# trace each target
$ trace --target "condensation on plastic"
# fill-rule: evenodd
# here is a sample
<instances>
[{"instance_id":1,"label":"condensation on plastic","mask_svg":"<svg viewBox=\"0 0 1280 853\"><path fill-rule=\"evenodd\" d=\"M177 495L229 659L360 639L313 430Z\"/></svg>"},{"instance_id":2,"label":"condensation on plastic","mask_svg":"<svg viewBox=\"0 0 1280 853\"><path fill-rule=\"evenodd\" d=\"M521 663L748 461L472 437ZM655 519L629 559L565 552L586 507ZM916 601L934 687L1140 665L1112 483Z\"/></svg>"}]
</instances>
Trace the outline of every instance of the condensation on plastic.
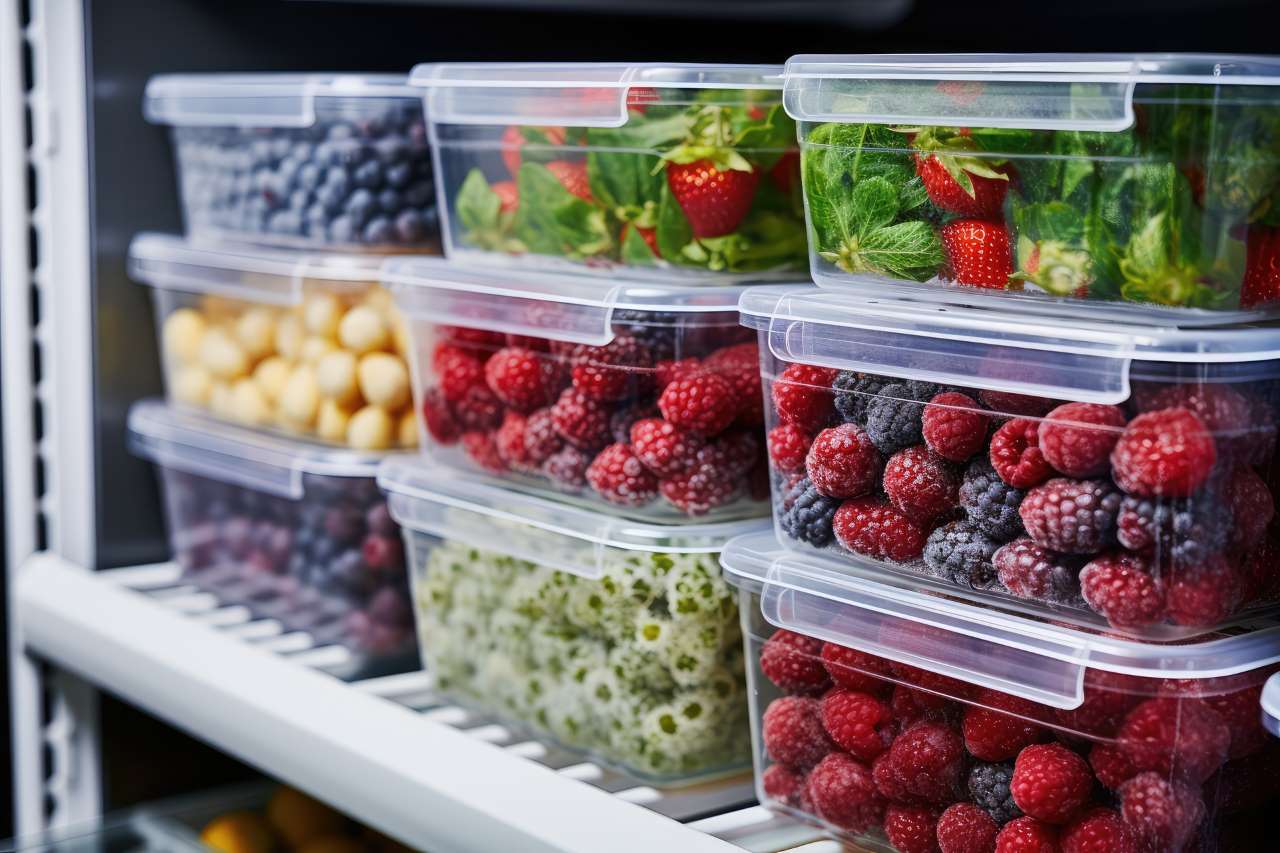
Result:
<instances>
[{"instance_id":1,"label":"condensation on plastic","mask_svg":"<svg viewBox=\"0 0 1280 853\"><path fill-rule=\"evenodd\" d=\"M768 519L674 526L635 522L459 477L456 473L413 458L386 458L378 470L378 484L388 495L388 506L394 519L405 529L453 540L590 579L602 578L607 552L614 550L660 553L718 553L732 537L768 529Z\"/></svg>"},{"instance_id":2,"label":"condensation on plastic","mask_svg":"<svg viewBox=\"0 0 1280 853\"><path fill-rule=\"evenodd\" d=\"M1135 86L1156 83L1232 86L1280 86L1280 62L1272 57L1195 54L962 54L868 55L801 55L790 58L785 68L784 108L796 120L903 125L960 125L1013 128L1120 131L1133 125ZM957 97L937 89L939 81L980 82L982 87Z\"/></svg>"},{"instance_id":3,"label":"condensation on plastic","mask_svg":"<svg viewBox=\"0 0 1280 853\"><path fill-rule=\"evenodd\" d=\"M1210 635L1200 642L1163 645L1128 641L1033 620L874 580L849 575L846 565L817 556L800 555L780 547L773 533L755 533L731 540L720 555L727 581L760 597L762 617L772 625L843 645L1061 709L1077 708L1084 700L1084 670L1097 669L1149 678L1205 679L1247 672L1280 659L1280 626L1271 620L1234 636Z\"/></svg>"},{"instance_id":4,"label":"condensation on plastic","mask_svg":"<svg viewBox=\"0 0 1280 853\"><path fill-rule=\"evenodd\" d=\"M1114 404L1129 399L1131 371L1135 361L1190 365L1233 364L1233 381L1274 377L1280 373L1280 330L1273 326L1247 326L1221 331L1082 321L1069 322L1002 311L916 303L895 303L813 286L769 286L744 291L739 305L743 324L767 333L769 349L780 360L844 369L1061 399Z\"/></svg>"}]
</instances>

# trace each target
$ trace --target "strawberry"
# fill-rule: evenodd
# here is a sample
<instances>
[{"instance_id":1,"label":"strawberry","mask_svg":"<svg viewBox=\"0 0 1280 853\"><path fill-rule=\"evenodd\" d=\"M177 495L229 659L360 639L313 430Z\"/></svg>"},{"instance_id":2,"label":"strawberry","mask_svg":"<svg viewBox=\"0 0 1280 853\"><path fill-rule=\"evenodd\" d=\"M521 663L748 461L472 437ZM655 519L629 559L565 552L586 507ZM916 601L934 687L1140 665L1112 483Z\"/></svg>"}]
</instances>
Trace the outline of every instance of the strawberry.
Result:
<instances>
[{"instance_id":1,"label":"strawberry","mask_svg":"<svg viewBox=\"0 0 1280 853\"><path fill-rule=\"evenodd\" d=\"M587 173L586 161L579 161L575 162L559 160L547 162L546 167L570 193L586 201L593 201Z\"/></svg>"},{"instance_id":2,"label":"strawberry","mask_svg":"<svg viewBox=\"0 0 1280 853\"><path fill-rule=\"evenodd\" d=\"M564 127L525 128L514 126L508 126L501 139L502 158L513 179L517 174L522 161L521 147L531 142L554 146L560 146L565 144L566 135Z\"/></svg>"},{"instance_id":3,"label":"strawberry","mask_svg":"<svg viewBox=\"0 0 1280 853\"><path fill-rule=\"evenodd\" d=\"M1257 226L1249 228L1246 237L1246 265L1241 289L1240 304L1242 308L1249 308L1280 300L1280 227Z\"/></svg>"},{"instance_id":4,"label":"strawberry","mask_svg":"<svg viewBox=\"0 0 1280 853\"><path fill-rule=\"evenodd\" d=\"M917 155L915 159L917 172L931 201L941 209L964 216L980 219L999 220L1009 184L1008 176L991 177L971 172L969 167L955 166L950 155L940 154ZM969 188L964 187L961 181L967 181Z\"/></svg>"},{"instance_id":5,"label":"strawberry","mask_svg":"<svg viewBox=\"0 0 1280 853\"><path fill-rule=\"evenodd\" d=\"M944 225L940 233L950 266L958 283L988 288L1005 289L1013 270L1009 233L1005 225L974 219L960 219Z\"/></svg>"},{"instance_id":6,"label":"strawberry","mask_svg":"<svg viewBox=\"0 0 1280 853\"><path fill-rule=\"evenodd\" d=\"M1050 240L1035 242L1024 236L1019 236L1017 248L1019 270L1014 275L1014 280L1031 282L1053 295L1086 298L1093 278L1092 259L1086 250L1072 247L1062 241Z\"/></svg>"},{"instance_id":7,"label":"strawberry","mask_svg":"<svg viewBox=\"0 0 1280 853\"><path fill-rule=\"evenodd\" d=\"M634 227L649 248L655 256L659 256L659 252L657 244L656 228L650 227L648 228L627 222L623 226L619 235L619 244L625 244L629 229Z\"/></svg>"},{"instance_id":8,"label":"strawberry","mask_svg":"<svg viewBox=\"0 0 1280 853\"><path fill-rule=\"evenodd\" d=\"M647 86L636 86L630 88L627 93L626 102L628 109L642 114L647 111L649 105L659 103L661 98L657 90Z\"/></svg>"},{"instance_id":9,"label":"strawberry","mask_svg":"<svg viewBox=\"0 0 1280 853\"><path fill-rule=\"evenodd\" d=\"M800 184L800 155L798 151L786 151L769 171L769 177L779 191L790 197L793 189Z\"/></svg>"},{"instance_id":10,"label":"strawberry","mask_svg":"<svg viewBox=\"0 0 1280 853\"><path fill-rule=\"evenodd\" d=\"M500 198L500 213L512 213L518 208L519 196L517 185L514 181L505 180L491 184L491 190Z\"/></svg>"},{"instance_id":11,"label":"strawberry","mask_svg":"<svg viewBox=\"0 0 1280 853\"><path fill-rule=\"evenodd\" d=\"M719 168L711 160L702 159L687 163L670 162L667 167L667 180L673 195L688 219L695 238L711 238L723 236L735 231L750 209L759 178L758 172L749 168Z\"/></svg>"}]
</instances>

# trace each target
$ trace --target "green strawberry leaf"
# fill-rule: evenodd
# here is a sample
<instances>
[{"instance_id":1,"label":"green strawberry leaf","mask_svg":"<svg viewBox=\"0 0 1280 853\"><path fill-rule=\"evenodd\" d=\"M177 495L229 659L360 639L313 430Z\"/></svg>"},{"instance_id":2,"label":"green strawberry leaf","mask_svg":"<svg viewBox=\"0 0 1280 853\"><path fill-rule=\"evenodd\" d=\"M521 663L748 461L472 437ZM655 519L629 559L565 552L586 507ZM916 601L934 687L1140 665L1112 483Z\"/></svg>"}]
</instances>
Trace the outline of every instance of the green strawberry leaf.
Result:
<instances>
[{"instance_id":1,"label":"green strawberry leaf","mask_svg":"<svg viewBox=\"0 0 1280 853\"><path fill-rule=\"evenodd\" d=\"M659 254L663 259L674 262L680 262L683 257L682 249L693 240L691 225L668 187L664 181L661 191L655 228Z\"/></svg>"},{"instance_id":2,"label":"green strawberry leaf","mask_svg":"<svg viewBox=\"0 0 1280 853\"><path fill-rule=\"evenodd\" d=\"M770 170L787 150L795 149L796 141L796 129L794 121L784 111L780 103L771 107L764 121L755 120L735 134L733 146L744 153L764 171Z\"/></svg>"},{"instance_id":3,"label":"green strawberry leaf","mask_svg":"<svg viewBox=\"0 0 1280 853\"><path fill-rule=\"evenodd\" d=\"M1014 219L1018 233L1034 241L1054 240L1069 244L1077 244L1083 241L1085 230L1084 218L1079 211L1062 202L1048 202L1020 207L1016 210Z\"/></svg>"},{"instance_id":4,"label":"green strawberry leaf","mask_svg":"<svg viewBox=\"0 0 1280 853\"><path fill-rule=\"evenodd\" d=\"M658 260L640 233L633 227L627 227L625 236L622 241L620 256L622 262L631 266L646 267L652 267L657 266Z\"/></svg>"},{"instance_id":5,"label":"green strawberry leaf","mask_svg":"<svg viewBox=\"0 0 1280 853\"><path fill-rule=\"evenodd\" d=\"M502 200L491 188L480 169L472 169L467 175L454 200L454 210L460 224L465 231L481 231L497 228Z\"/></svg>"},{"instance_id":6,"label":"green strawberry leaf","mask_svg":"<svg viewBox=\"0 0 1280 853\"><path fill-rule=\"evenodd\" d=\"M932 277L943 260L943 250L939 239L933 228L926 222L913 221L900 223L875 230L866 236L859 247L861 256L870 269L882 271L892 276L922 281Z\"/></svg>"},{"instance_id":7,"label":"green strawberry leaf","mask_svg":"<svg viewBox=\"0 0 1280 853\"><path fill-rule=\"evenodd\" d=\"M868 234L892 223L898 214L898 193L890 182L882 177L873 177L857 183L852 192L852 212L855 235L859 240L865 239Z\"/></svg>"},{"instance_id":8,"label":"green strawberry leaf","mask_svg":"<svg viewBox=\"0 0 1280 853\"><path fill-rule=\"evenodd\" d=\"M608 252L613 244L603 210L574 195L564 188L552 172L540 164L525 162L520 168L517 181L520 203L513 226L515 234L531 252L578 258Z\"/></svg>"},{"instance_id":9,"label":"green strawberry leaf","mask_svg":"<svg viewBox=\"0 0 1280 853\"><path fill-rule=\"evenodd\" d=\"M898 195L898 204L900 213L910 213L918 210L930 202L922 180L919 176L914 176L905 183L901 184Z\"/></svg>"},{"instance_id":10,"label":"green strawberry leaf","mask_svg":"<svg viewBox=\"0 0 1280 853\"><path fill-rule=\"evenodd\" d=\"M1016 154L1037 153L1044 150L1046 135L1042 132L1013 128L971 128L966 138L970 139L977 150L990 153Z\"/></svg>"},{"instance_id":11,"label":"green strawberry leaf","mask_svg":"<svg viewBox=\"0 0 1280 853\"><path fill-rule=\"evenodd\" d=\"M638 210L657 202L664 179L661 174L654 174L654 168L661 163L655 155L611 150L609 146L591 142L592 147L587 156L587 175L593 197L621 218L630 218L621 214L630 209Z\"/></svg>"}]
</instances>

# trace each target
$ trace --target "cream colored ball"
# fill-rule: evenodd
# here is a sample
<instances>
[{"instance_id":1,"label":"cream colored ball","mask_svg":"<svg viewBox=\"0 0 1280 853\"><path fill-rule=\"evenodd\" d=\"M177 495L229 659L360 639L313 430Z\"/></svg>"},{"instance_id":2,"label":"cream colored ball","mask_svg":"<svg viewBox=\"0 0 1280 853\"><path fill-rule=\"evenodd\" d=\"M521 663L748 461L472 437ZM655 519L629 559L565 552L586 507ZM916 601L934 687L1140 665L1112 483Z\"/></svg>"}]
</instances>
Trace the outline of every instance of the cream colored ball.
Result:
<instances>
[{"instance_id":1,"label":"cream colored ball","mask_svg":"<svg viewBox=\"0 0 1280 853\"><path fill-rule=\"evenodd\" d=\"M300 357L303 344L306 337L305 329L302 320L297 316L290 314L281 318L276 326L275 337L275 349L280 356L289 361L297 361Z\"/></svg>"},{"instance_id":2,"label":"cream colored ball","mask_svg":"<svg viewBox=\"0 0 1280 853\"><path fill-rule=\"evenodd\" d=\"M272 422L272 408L257 382L249 378L243 378L232 384L230 404L232 417L238 422L251 426L263 425Z\"/></svg>"},{"instance_id":3,"label":"cream colored ball","mask_svg":"<svg viewBox=\"0 0 1280 853\"><path fill-rule=\"evenodd\" d=\"M325 355L338 349L337 345L330 339L313 336L305 339L302 344L299 354L299 361L314 366Z\"/></svg>"},{"instance_id":4,"label":"cream colored ball","mask_svg":"<svg viewBox=\"0 0 1280 853\"><path fill-rule=\"evenodd\" d=\"M386 353L377 352L364 355L359 361L358 372L360 392L368 403L381 406L392 412L397 412L409 404L411 396L410 380L406 365L397 357Z\"/></svg>"},{"instance_id":5,"label":"cream colored ball","mask_svg":"<svg viewBox=\"0 0 1280 853\"><path fill-rule=\"evenodd\" d=\"M279 356L271 356L260 362L254 370L253 377L268 401L274 403L278 400L289 377L292 368L285 359Z\"/></svg>"},{"instance_id":6,"label":"cream colored ball","mask_svg":"<svg viewBox=\"0 0 1280 853\"><path fill-rule=\"evenodd\" d=\"M270 355L274 349L276 320L273 310L263 307L255 307L245 312L235 323L235 336L251 360L256 361Z\"/></svg>"},{"instance_id":7,"label":"cream colored ball","mask_svg":"<svg viewBox=\"0 0 1280 853\"><path fill-rule=\"evenodd\" d=\"M279 404L281 420L297 429L310 429L316 418L320 399L314 371L310 366L301 365L294 368L282 391Z\"/></svg>"},{"instance_id":8,"label":"cream colored ball","mask_svg":"<svg viewBox=\"0 0 1280 853\"><path fill-rule=\"evenodd\" d=\"M316 364L316 377L320 393L325 397L345 406L350 406L358 402L360 393L357 376L357 357L347 350L334 350L323 356Z\"/></svg>"},{"instance_id":9,"label":"cream colored ball","mask_svg":"<svg viewBox=\"0 0 1280 853\"><path fill-rule=\"evenodd\" d=\"M218 417L229 419L233 418L231 383L220 381L213 381L210 386L208 404L210 412Z\"/></svg>"},{"instance_id":10,"label":"cream colored ball","mask_svg":"<svg viewBox=\"0 0 1280 853\"><path fill-rule=\"evenodd\" d=\"M384 450L391 446L395 425L387 411L379 406L367 405L353 414L348 425L347 436L347 443L354 448L364 450Z\"/></svg>"},{"instance_id":11,"label":"cream colored ball","mask_svg":"<svg viewBox=\"0 0 1280 853\"><path fill-rule=\"evenodd\" d=\"M212 386L212 379L208 371L198 365L189 365L178 369L172 376L170 392L177 402L184 404L204 407L208 405Z\"/></svg>"},{"instance_id":12,"label":"cream colored ball","mask_svg":"<svg viewBox=\"0 0 1280 853\"><path fill-rule=\"evenodd\" d=\"M390 316L389 321L391 329L393 349L403 358L408 358L412 347L412 340L409 323L401 312L395 311Z\"/></svg>"},{"instance_id":13,"label":"cream colored ball","mask_svg":"<svg viewBox=\"0 0 1280 853\"><path fill-rule=\"evenodd\" d=\"M386 348L390 340L390 331L382 315L375 309L367 305L358 305L347 312L343 317L338 328L338 340L343 347L358 354L362 354Z\"/></svg>"},{"instance_id":14,"label":"cream colored ball","mask_svg":"<svg viewBox=\"0 0 1280 853\"><path fill-rule=\"evenodd\" d=\"M216 378L224 380L234 380L243 376L249 371L249 360L243 348L222 328L214 328L207 331L200 344L199 359L201 364Z\"/></svg>"},{"instance_id":15,"label":"cream colored ball","mask_svg":"<svg viewBox=\"0 0 1280 853\"><path fill-rule=\"evenodd\" d=\"M318 293L307 298L303 306L303 318L306 331L310 335L328 338L332 338L336 335L343 312L341 303L334 295L327 293Z\"/></svg>"},{"instance_id":16,"label":"cream colored ball","mask_svg":"<svg viewBox=\"0 0 1280 853\"><path fill-rule=\"evenodd\" d=\"M164 321L162 334L164 351L166 358L177 364L191 364L199 358L201 342L206 331L207 324L203 316L193 308L181 308L172 312Z\"/></svg>"},{"instance_id":17,"label":"cream colored ball","mask_svg":"<svg viewBox=\"0 0 1280 853\"><path fill-rule=\"evenodd\" d=\"M390 291L380 286L375 285L368 290L364 296L362 301L367 305L384 315L390 315L395 309L394 301Z\"/></svg>"},{"instance_id":18,"label":"cream colored ball","mask_svg":"<svg viewBox=\"0 0 1280 853\"><path fill-rule=\"evenodd\" d=\"M416 413L412 409L401 416L397 430L397 445L404 448L416 448L419 443L419 427Z\"/></svg>"},{"instance_id":19,"label":"cream colored ball","mask_svg":"<svg viewBox=\"0 0 1280 853\"><path fill-rule=\"evenodd\" d=\"M324 440L336 443L342 443L346 441L351 412L340 405L332 399L322 399L319 405L316 423L316 435Z\"/></svg>"}]
</instances>

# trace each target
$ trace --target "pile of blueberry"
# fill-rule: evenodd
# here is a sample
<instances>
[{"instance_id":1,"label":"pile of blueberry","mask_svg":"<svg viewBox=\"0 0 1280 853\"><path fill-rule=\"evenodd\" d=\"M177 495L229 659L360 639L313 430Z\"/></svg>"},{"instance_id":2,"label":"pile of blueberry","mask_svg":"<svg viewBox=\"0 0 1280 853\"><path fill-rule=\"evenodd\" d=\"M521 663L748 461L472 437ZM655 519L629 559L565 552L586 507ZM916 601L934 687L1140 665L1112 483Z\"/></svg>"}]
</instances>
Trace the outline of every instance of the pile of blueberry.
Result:
<instances>
[{"instance_id":1,"label":"pile of blueberry","mask_svg":"<svg viewBox=\"0 0 1280 853\"><path fill-rule=\"evenodd\" d=\"M430 246L439 240L434 186L425 125L419 103L407 99L363 103L360 116L345 114L322 99L316 102L317 119L310 127L296 128L176 127L175 140L189 229L252 235L286 243L318 243L349 246Z\"/></svg>"}]
</instances>

